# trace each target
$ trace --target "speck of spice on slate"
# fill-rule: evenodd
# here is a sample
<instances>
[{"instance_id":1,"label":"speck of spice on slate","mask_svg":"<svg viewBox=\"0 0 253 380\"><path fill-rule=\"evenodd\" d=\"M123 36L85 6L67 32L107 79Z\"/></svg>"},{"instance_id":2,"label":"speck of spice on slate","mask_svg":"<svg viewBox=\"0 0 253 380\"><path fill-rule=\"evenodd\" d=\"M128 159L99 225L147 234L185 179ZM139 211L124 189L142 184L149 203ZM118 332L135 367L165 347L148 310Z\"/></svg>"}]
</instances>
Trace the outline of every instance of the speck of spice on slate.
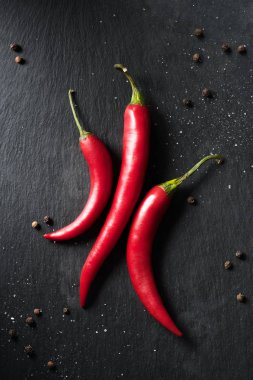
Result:
<instances>
[{"instance_id":1,"label":"speck of spice on slate","mask_svg":"<svg viewBox=\"0 0 253 380\"><path fill-rule=\"evenodd\" d=\"M242 293L238 293L236 297L236 298L238 302L242 302L242 303L246 301L246 296Z\"/></svg>"},{"instance_id":2,"label":"speck of spice on slate","mask_svg":"<svg viewBox=\"0 0 253 380\"><path fill-rule=\"evenodd\" d=\"M201 62L201 57L199 53L196 53L192 55L192 60L197 63Z\"/></svg>"},{"instance_id":3,"label":"speck of spice on slate","mask_svg":"<svg viewBox=\"0 0 253 380\"><path fill-rule=\"evenodd\" d=\"M32 228L37 229L41 228L40 227L39 223L37 221L33 221L32 224Z\"/></svg>"},{"instance_id":4,"label":"speck of spice on slate","mask_svg":"<svg viewBox=\"0 0 253 380\"><path fill-rule=\"evenodd\" d=\"M9 336L13 339L16 339L17 337L17 333L15 329L10 329L8 332Z\"/></svg>"},{"instance_id":5,"label":"speck of spice on slate","mask_svg":"<svg viewBox=\"0 0 253 380\"><path fill-rule=\"evenodd\" d=\"M243 44L239 45L237 48L237 52L240 54L245 54L247 51L247 46Z\"/></svg>"},{"instance_id":6,"label":"speck of spice on slate","mask_svg":"<svg viewBox=\"0 0 253 380\"><path fill-rule=\"evenodd\" d=\"M227 43L223 43L221 47L224 53L225 52L226 53L231 52L231 48L230 47Z\"/></svg>"},{"instance_id":7,"label":"speck of spice on slate","mask_svg":"<svg viewBox=\"0 0 253 380\"><path fill-rule=\"evenodd\" d=\"M195 36L200 39L201 38L205 37L204 36L204 32L203 28L196 28L194 31L194 36Z\"/></svg>"},{"instance_id":8,"label":"speck of spice on slate","mask_svg":"<svg viewBox=\"0 0 253 380\"><path fill-rule=\"evenodd\" d=\"M225 270L227 270L232 269L233 265L231 261L227 260L226 262L225 260L224 266Z\"/></svg>"},{"instance_id":9,"label":"speck of spice on slate","mask_svg":"<svg viewBox=\"0 0 253 380\"><path fill-rule=\"evenodd\" d=\"M46 224L51 225L53 224L53 222L52 218L48 216L44 216L43 220Z\"/></svg>"},{"instance_id":10,"label":"speck of spice on slate","mask_svg":"<svg viewBox=\"0 0 253 380\"><path fill-rule=\"evenodd\" d=\"M34 311L34 315L39 316L41 316L42 312L42 309L38 308L35 308Z\"/></svg>"},{"instance_id":11,"label":"speck of spice on slate","mask_svg":"<svg viewBox=\"0 0 253 380\"><path fill-rule=\"evenodd\" d=\"M15 61L17 64L21 64L24 63L24 59L20 56L16 56Z\"/></svg>"},{"instance_id":12,"label":"speck of spice on slate","mask_svg":"<svg viewBox=\"0 0 253 380\"><path fill-rule=\"evenodd\" d=\"M56 363L52 360L49 360L47 363L47 367L50 369L54 369L56 367Z\"/></svg>"},{"instance_id":13,"label":"speck of spice on slate","mask_svg":"<svg viewBox=\"0 0 253 380\"><path fill-rule=\"evenodd\" d=\"M216 162L218 165L222 165L224 162L225 161L224 158L219 158L221 159L217 159Z\"/></svg>"},{"instance_id":14,"label":"speck of spice on slate","mask_svg":"<svg viewBox=\"0 0 253 380\"><path fill-rule=\"evenodd\" d=\"M66 315L70 314L70 309L68 307L64 307L63 309L63 313Z\"/></svg>"},{"instance_id":15,"label":"speck of spice on slate","mask_svg":"<svg viewBox=\"0 0 253 380\"><path fill-rule=\"evenodd\" d=\"M242 259L244 256L243 252L238 250L239 251L236 251L235 255L238 259Z\"/></svg>"},{"instance_id":16,"label":"speck of spice on slate","mask_svg":"<svg viewBox=\"0 0 253 380\"><path fill-rule=\"evenodd\" d=\"M191 205L196 205L196 203L197 203L195 198L192 196L188 196L187 199L187 203Z\"/></svg>"},{"instance_id":17,"label":"speck of spice on slate","mask_svg":"<svg viewBox=\"0 0 253 380\"><path fill-rule=\"evenodd\" d=\"M183 106L190 108L193 107L193 102L189 99L184 98L182 101Z\"/></svg>"},{"instance_id":18,"label":"speck of spice on slate","mask_svg":"<svg viewBox=\"0 0 253 380\"><path fill-rule=\"evenodd\" d=\"M11 43L10 45L10 49L16 52L22 51L21 50L21 46L15 43Z\"/></svg>"},{"instance_id":19,"label":"speck of spice on slate","mask_svg":"<svg viewBox=\"0 0 253 380\"><path fill-rule=\"evenodd\" d=\"M24 347L24 352L29 355L33 354L33 349L31 345L28 345Z\"/></svg>"},{"instance_id":20,"label":"speck of spice on slate","mask_svg":"<svg viewBox=\"0 0 253 380\"><path fill-rule=\"evenodd\" d=\"M33 318L34 317L28 316L25 321L27 325L32 326L36 323L35 322Z\"/></svg>"},{"instance_id":21,"label":"speck of spice on slate","mask_svg":"<svg viewBox=\"0 0 253 380\"><path fill-rule=\"evenodd\" d=\"M202 96L206 98L211 98L212 97L212 93L208 88L204 88L202 91Z\"/></svg>"}]
</instances>

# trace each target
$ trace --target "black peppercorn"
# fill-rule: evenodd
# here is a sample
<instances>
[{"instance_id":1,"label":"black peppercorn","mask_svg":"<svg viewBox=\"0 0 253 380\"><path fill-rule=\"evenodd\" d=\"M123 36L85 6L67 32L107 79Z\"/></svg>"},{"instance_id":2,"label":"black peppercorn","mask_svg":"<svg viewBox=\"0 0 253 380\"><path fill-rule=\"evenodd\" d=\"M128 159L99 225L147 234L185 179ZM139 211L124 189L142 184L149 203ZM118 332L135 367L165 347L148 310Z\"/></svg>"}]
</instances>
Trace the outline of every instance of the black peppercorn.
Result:
<instances>
[{"instance_id":1,"label":"black peppercorn","mask_svg":"<svg viewBox=\"0 0 253 380\"><path fill-rule=\"evenodd\" d=\"M212 93L209 89L205 88L202 90L202 96L206 98L211 98L212 97Z\"/></svg>"},{"instance_id":2,"label":"black peppercorn","mask_svg":"<svg viewBox=\"0 0 253 380\"><path fill-rule=\"evenodd\" d=\"M17 333L15 329L10 329L8 332L9 336L13 339L16 339L17 337Z\"/></svg>"},{"instance_id":3,"label":"black peppercorn","mask_svg":"<svg viewBox=\"0 0 253 380\"><path fill-rule=\"evenodd\" d=\"M48 216L44 216L43 220L46 224L51 225L53 224L53 220Z\"/></svg>"},{"instance_id":4,"label":"black peppercorn","mask_svg":"<svg viewBox=\"0 0 253 380\"><path fill-rule=\"evenodd\" d=\"M196 205L196 199L192 196L188 196L187 199L187 203L191 205Z\"/></svg>"},{"instance_id":5,"label":"black peppercorn","mask_svg":"<svg viewBox=\"0 0 253 380\"><path fill-rule=\"evenodd\" d=\"M36 325L35 324L34 319L30 316L28 316L25 321L27 325L32 326Z\"/></svg>"},{"instance_id":6,"label":"black peppercorn","mask_svg":"<svg viewBox=\"0 0 253 380\"><path fill-rule=\"evenodd\" d=\"M41 228L40 227L39 223L37 221L33 221L32 224L32 228L37 229Z\"/></svg>"},{"instance_id":7,"label":"black peppercorn","mask_svg":"<svg viewBox=\"0 0 253 380\"><path fill-rule=\"evenodd\" d=\"M244 257L244 256L243 252L242 252L238 250L237 252L236 250L235 256L239 259L245 258Z\"/></svg>"},{"instance_id":8,"label":"black peppercorn","mask_svg":"<svg viewBox=\"0 0 253 380\"><path fill-rule=\"evenodd\" d=\"M35 308L34 311L34 315L39 316L41 316L42 312L42 309L38 308Z\"/></svg>"},{"instance_id":9,"label":"black peppercorn","mask_svg":"<svg viewBox=\"0 0 253 380\"><path fill-rule=\"evenodd\" d=\"M184 98L182 101L182 104L186 107L190 108L193 107L193 102L189 99Z\"/></svg>"},{"instance_id":10,"label":"black peppercorn","mask_svg":"<svg viewBox=\"0 0 253 380\"><path fill-rule=\"evenodd\" d=\"M231 49L230 47L227 43L223 43L221 47L223 51L223 52L228 53L232 50Z\"/></svg>"},{"instance_id":11,"label":"black peppercorn","mask_svg":"<svg viewBox=\"0 0 253 380\"><path fill-rule=\"evenodd\" d=\"M15 61L17 64L23 64L24 63L24 59L20 56L16 56Z\"/></svg>"},{"instance_id":12,"label":"black peppercorn","mask_svg":"<svg viewBox=\"0 0 253 380\"><path fill-rule=\"evenodd\" d=\"M224 158L219 158L221 159L217 159L216 162L218 165L222 165L224 162Z\"/></svg>"},{"instance_id":13,"label":"black peppercorn","mask_svg":"<svg viewBox=\"0 0 253 380\"><path fill-rule=\"evenodd\" d=\"M226 262L225 260L224 266L225 270L233 269L232 268L233 265L231 261L227 260Z\"/></svg>"},{"instance_id":14,"label":"black peppercorn","mask_svg":"<svg viewBox=\"0 0 253 380\"><path fill-rule=\"evenodd\" d=\"M63 313L66 315L70 314L70 309L68 307L64 307L63 309Z\"/></svg>"},{"instance_id":15,"label":"black peppercorn","mask_svg":"<svg viewBox=\"0 0 253 380\"><path fill-rule=\"evenodd\" d=\"M24 352L28 355L32 355L33 353L33 349L31 345L28 345L24 347Z\"/></svg>"},{"instance_id":16,"label":"black peppercorn","mask_svg":"<svg viewBox=\"0 0 253 380\"><path fill-rule=\"evenodd\" d=\"M47 364L47 366L50 370L55 369L56 365L56 364L53 360L49 360Z\"/></svg>"},{"instance_id":17,"label":"black peppercorn","mask_svg":"<svg viewBox=\"0 0 253 380\"><path fill-rule=\"evenodd\" d=\"M194 34L198 39L199 37L199 39L204 37L204 32L203 28L197 28L194 30Z\"/></svg>"},{"instance_id":18,"label":"black peppercorn","mask_svg":"<svg viewBox=\"0 0 253 380\"><path fill-rule=\"evenodd\" d=\"M201 61L201 57L199 53L195 53L194 55L193 53L192 60L196 63L202 62Z\"/></svg>"},{"instance_id":19,"label":"black peppercorn","mask_svg":"<svg viewBox=\"0 0 253 380\"><path fill-rule=\"evenodd\" d=\"M19 45L15 43L11 43L10 45L10 49L16 52L18 52L22 50L20 45Z\"/></svg>"},{"instance_id":20,"label":"black peppercorn","mask_svg":"<svg viewBox=\"0 0 253 380\"><path fill-rule=\"evenodd\" d=\"M241 46L240 44L237 48L237 52L240 54L245 54L247 51L247 46L243 44Z\"/></svg>"},{"instance_id":21,"label":"black peppercorn","mask_svg":"<svg viewBox=\"0 0 253 380\"><path fill-rule=\"evenodd\" d=\"M238 293L236 297L237 301L240 302L246 302L246 296L242 293Z\"/></svg>"}]
</instances>

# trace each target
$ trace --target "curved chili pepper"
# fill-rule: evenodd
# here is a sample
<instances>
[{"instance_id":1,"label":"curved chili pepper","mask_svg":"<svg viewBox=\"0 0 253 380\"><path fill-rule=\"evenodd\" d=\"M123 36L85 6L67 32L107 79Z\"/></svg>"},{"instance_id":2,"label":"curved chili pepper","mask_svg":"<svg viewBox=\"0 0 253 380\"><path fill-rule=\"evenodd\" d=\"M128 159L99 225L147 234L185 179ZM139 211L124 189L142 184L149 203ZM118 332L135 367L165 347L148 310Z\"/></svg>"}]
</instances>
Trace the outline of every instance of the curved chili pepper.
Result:
<instances>
[{"instance_id":1,"label":"curved chili pepper","mask_svg":"<svg viewBox=\"0 0 253 380\"><path fill-rule=\"evenodd\" d=\"M122 65L118 64L113 67L120 70L127 76L132 88L132 96L130 104L127 106L124 115L124 127L123 144L122 163L118 182L111 208L104 224L94 245L87 258L82 270L80 280L80 305L85 308L86 299L90 286L100 268L107 257L115 246L125 227L130 217L134 207L138 199L143 183L148 160L149 146L149 138L150 120L148 108L144 104L143 99L127 69Z\"/></svg>"},{"instance_id":2,"label":"curved chili pepper","mask_svg":"<svg viewBox=\"0 0 253 380\"><path fill-rule=\"evenodd\" d=\"M132 284L136 292L144 306L150 313L155 318L166 328L178 336L182 336L182 332L178 329L172 320L164 306L156 287L152 269L151 260L152 244L158 227L171 202L171 197L176 188L186 179L190 176L206 161L210 159L221 160L221 155L211 155L205 157L183 176L154 187L149 191L141 203L134 217L130 230L127 246L127 264Z\"/></svg>"},{"instance_id":3,"label":"curved chili pepper","mask_svg":"<svg viewBox=\"0 0 253 380\"><path fill-rule=\"evenodd\" d=\"M72 111L75 121L80 133L80 138L79 142L82 153L87 162L90 175L90 190L88 199L80 215L70 224L54 232L43 235L45 238L50 240L59 241L67 240L75 238L89 229L101 214L108 201L111 192L113 179L112 168L112 162L111 157L104 143L91 133L84 130L81 126L75 111L72 96L74 90L69 90L69 99Z\"/></svg>"}]
</instances>

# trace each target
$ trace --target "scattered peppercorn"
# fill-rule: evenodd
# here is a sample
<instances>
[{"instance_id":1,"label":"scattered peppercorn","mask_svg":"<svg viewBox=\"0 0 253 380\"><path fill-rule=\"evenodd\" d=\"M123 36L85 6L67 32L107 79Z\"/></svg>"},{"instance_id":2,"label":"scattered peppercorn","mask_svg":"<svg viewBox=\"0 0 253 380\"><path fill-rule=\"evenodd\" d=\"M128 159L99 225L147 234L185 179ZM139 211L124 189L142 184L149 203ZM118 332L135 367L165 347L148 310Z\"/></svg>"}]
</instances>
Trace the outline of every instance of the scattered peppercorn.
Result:
<instances>
[{"instance_id":1,"label":"scattered peppercorn","mask_svg":"<svg viewBox=\"0 0 253 380\"><path fill-rule=\"evenodd\" d=\"M211 98L212 97L212 93L208 88L204 88L202 91L202 96L206 98Z\"/></svg>"},{"instance_id":2,"label":"scattered peppercorn","mask_svg":"<svg viewBox=\"0 0 253 380\"><path fill-rule=\"evenodd\" d=\"M32 346L30 345L28 345L24 347L24 352L29 355L32 355L34 351L33 350Z\"/></svg>"},{"instance_id":3,"label":"scattered peppercorn","mask_svg":"<svg viewBox=\"0 0 253 380\"><path fill-rule=\"evenodd\" d=\"M35 308L34 311L34 315L39 316L41 316L42 312L42 309L38 308Z\"/></svg>"},{"instance_id":4,"label":"scattered peppercorn","mask_svg":"<svg viewBox=\"0 0 253 380\"><path fill-rule=\"evenodd\" d=\"M242 259L244 256L243 252L242 252L238 250L239 251L236 251L235 255L238 259Z\"/></svg>"},{"instance_id":5,"label":"scattered peppercorn","mask_svg":"<svg viewBox=\"0 0 253 380\"><path fill-rule=\"evenodd\" d=\"M8 332L9 336L13 339L16 339L17 337L17 333L15 329L10 329Z\"/></svg>"},{"instance_id":6,"label":"scattered peppercorn","mask_svg":"<svg viewBox=\"0 0 253 380\"><path fill-rule=\"evenodd\" d=\"M70 314L70 309L68 307L64 307L63 309L63 313L66 315Z\"/></svg>"},{"instance_id":7,"label":"scattered peppercorn","mask_svg":"<svg viewBox=\"0 0 253 380\"><path fill-rule=\"evenodd\" d=\"M247 46L243 44L241 46L240 44L237 48L237 52L240 54L245 54L247 51Z\"/></svg>"},{"instance_id":8,"label":"scattered peppercorn","mask_svg":"<svg viewBox=\"0 0 253 380\"><path fill-rule=\"evenodd\" d=\"M27 325L32 326L36 325L35 324L35 323L34 319L30 316L29 315L26 319L26 321L25 321Z\"/></svg>"},{"instance_id":9,"label":"scattered peppercorn","mask_svg":"<svg viewBox=\"0 0 253 380\"><path fill-rule=\"evenodd\" d=\"M224 162L224 158L221 158L217 160L216 161L218 165L222 165Z\"/></svg>"},{"instance_id":10,"label":"scattered peppercorn","mask_svg":"<svg viewBox=\"0 0 253 380\"><path fill-rule=\"evenodd\" d=\"M20 56L16 56L15 61L17 64L23 64L24 63L24 59Z\"/></svg>"},{"instance_id":11,"label":"scattered peppercorn","mask_svg":"<svg viewBox=\"0 0 253 380\"><path fill-rule=\"evenodd\" d=\"M187 203L192 205L196 205L196 199L192 196L188 196L187 199Z\"/></svg>"},{"instance_id":12,"label":"scattered peppercorn","mask_svg":"<svg viewBox=\"0 0 253 380\"><path fill-rule=\"evenodd\" d=\"M40 227L39 223L37 221L33 221L32 224L32 228L37 229L41 228Z\"/></svg>"},{"instance_id":13,"label":"scattered peppercorn","mask_svg":"<svg viewBox=\"0 0 253 380\"><path fill-rule=\"evenodd\" d=\"M194 55L193 53L192 60L196 63L202 62L201 61L201 57L199 53L195 53Z\"/></svg>"},{"instance_id":14,"label":"scattered peppercorn","mask_svg":"<svg viewBox=\"0 0 253 380\"><path fill-rule=\"evenodd\" d=\"M246 300L246 296L242 293L238 293L236 297L237 301L240 302L245 302Z\"/></svg>"},{"instance_id":15,"label":"scattered peppercorn","mask_svg":"<svg viewBox=\"0 0 253 380\"><path fill-rule=\"evenodd\" d=\"M18 52L22 50L20 45L19 45L15 43L11 43L10 45L10 49L16 52Z\"/></svg>"},{"instance_id":16,"label":"scattered peppercorn","mask_svg":"<svg viewBox=\"0 0 253 380\"><path fill-rule=\"evenodd\" d=\"M230 47L227 43L223 43L221 47L223 51L223 52L227 53L231 52L231 48Z\"/></svg>"},{"instance_id":17,"label":"scattered peppercorn","mask_svg":"<svg viewBox=\"0 0 253 380\"><path fill-rule=\"evenodd\" d=\"M226 262L225 260L224 266L225 270L227 270L232 269L233 265L231 261L227 260Z\"/></svg>"},{"instance_id":18,"label":"scattered peppercorn","mask_svg":"<svg viewBox=\"0 0 253 380\"><path fill-rule=\"evenodd\" d=\"M51 225L53 224L53 220L48 216L44 216L43 220L46 224Z\"/></svg>"},{"instance_id":19,"label":"scattered peppercorn","mask_svg":"<svg viewBox=\"0 0 253 380\"><path fill-rule=\"evenodd\" d=\"M199 37L199 39L204 37L204 29L202 28L197 28L194 30L194 34L198 39Z\"/></svg>"},{"instance_id":20,"label":"scattered peppercorn","mask_svg":"<svg viewBox=\"0 0 253 380\"><path fill-rule=\"evenodd\" d=\"M190 108L193 107L193 102L189 99L184 98L182 101L182 104L186 107Z\"/></svg>"},{"instance_id":21,"label":"scattered peppercorn","mask_svg":"<svg viewBox=\"0 0 253 380\"><path fill-rule=\"evenodd\" d=\"M55 369L56 365L56 364L53 360L49 360L47 364L47 366L50 370Z\"/></svg>"}]
</instances>

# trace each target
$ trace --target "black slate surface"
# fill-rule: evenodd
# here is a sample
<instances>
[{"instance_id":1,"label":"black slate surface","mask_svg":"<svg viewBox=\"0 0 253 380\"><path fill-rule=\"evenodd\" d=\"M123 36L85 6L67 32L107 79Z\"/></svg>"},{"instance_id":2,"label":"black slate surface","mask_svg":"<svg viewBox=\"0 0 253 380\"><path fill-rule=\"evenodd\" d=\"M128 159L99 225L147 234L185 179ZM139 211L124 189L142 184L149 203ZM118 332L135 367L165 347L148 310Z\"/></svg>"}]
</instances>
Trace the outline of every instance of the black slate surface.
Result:
<instances>
[{"instance_id":1,"label":"black slate surface","mask_svg":"<svg viewBox=\"0 0 253 380\"><path fill-rule=\"evenodd\" d=\"M253 347L252 238L252 135L253 103L252 80L252 27L253 6L251 1L180 1L175 0L139 1L75 1L1 0L0 5L0 117L1 131L0 154L1 217L0 314L0 376L2 380L35 379L171 379L175 380L242 379L253 379L252 354ZM45 214L53 217L55 229L70 222L81 210L89 190L89 175L78 145L78 132L74 124L68 102L67 91L70 87L76 89L80 114L85 125L108 144L114 158L116 180L120 164L124 108L130 98L130 89L124 78L113 69L113 63L126 63L142 90L152 115L152 133L150 163L143 194L153 185L183 173L205 154L221 152L227 159L223 166L208 165L178 191L159 231L154 248L154 266L158 285L169 311L185 334L183 338L175 337L154 321L142 307L130 284L125 261L126 232L98 277L91 294L90 306L86 311L79 309L78 288L80 270L106 215L84 236L75 242L64 244L54 244L44 240L41 233L50 230L44 223L40 232L32 230L31 222L35 219L41 222ZM26 63L21 66L14 63L15 54L7 46L14 41L21 45ZM30 329L24 322L35 306L43 309L43 316L36 319L36 327ZM213 99L202 100L201 91L207 85L215 94ZM205 38L201 41L192 36L194 28L205 27ZM29 359L22 350L26 344L32 344L36 355ZM193 99L194 109L182 108L181 101L185 96ZM241 42L249 46L246 56L237 55L236 48ZM202 53L203 62L197 66L190 60L194 52ZM246 304L236 303L236 294L243 291L249 299ZM188 206L185 200L190 193L198 199L197 207ZM10 341L7 331L14 326L18 333L18 341ZM57 370L51 373L45 365L50 358L57 362ZM226 56L220 49L224 41L232 46L232 53ZM235 264L232 272L224 271L223 263L228 258ZM238 248L246 253L246 260L240 261L233 255ZM67 304L71 310L70 316L63 316L62 309Z\"/></svg>"}]
</instances>

